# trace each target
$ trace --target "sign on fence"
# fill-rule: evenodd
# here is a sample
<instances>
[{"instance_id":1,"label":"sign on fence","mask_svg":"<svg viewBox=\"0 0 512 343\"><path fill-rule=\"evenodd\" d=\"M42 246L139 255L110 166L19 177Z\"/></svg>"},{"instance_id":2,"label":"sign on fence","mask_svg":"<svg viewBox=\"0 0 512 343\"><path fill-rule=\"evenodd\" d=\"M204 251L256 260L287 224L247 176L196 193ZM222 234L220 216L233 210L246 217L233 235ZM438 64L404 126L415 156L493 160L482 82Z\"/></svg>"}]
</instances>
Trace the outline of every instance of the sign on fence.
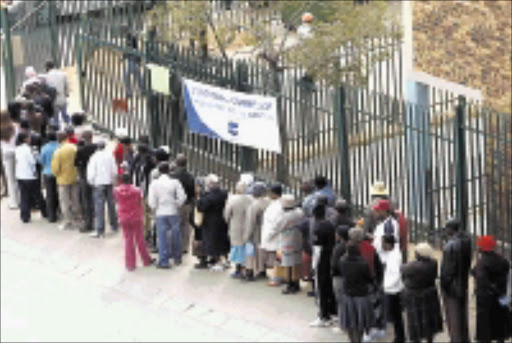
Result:
<instances>
[{"instance_id":1,"label":"sign on fence","mask_svg":"<svg viewBox=\"0 0 512 343\"><path fill-rule=\"evenodd\" d=\"M165 67L154 64L146 64L147 68L151 71L151 87L154 92L161 93L165 95L169 95L169 68Z\"/></svg>"},{"instance_id":2,"label":"sign on fence","mask_svg":"<svg viewBox=\"0 0 512 343\"><path fill-rule=\"evenodd\" d=\"M277 115L276 98L247 94L205 84L187 79L183 79L184 102L190 130L191 132L225 140L231 143L281 153L281 146Z\"/></svg>"}]
</instances>

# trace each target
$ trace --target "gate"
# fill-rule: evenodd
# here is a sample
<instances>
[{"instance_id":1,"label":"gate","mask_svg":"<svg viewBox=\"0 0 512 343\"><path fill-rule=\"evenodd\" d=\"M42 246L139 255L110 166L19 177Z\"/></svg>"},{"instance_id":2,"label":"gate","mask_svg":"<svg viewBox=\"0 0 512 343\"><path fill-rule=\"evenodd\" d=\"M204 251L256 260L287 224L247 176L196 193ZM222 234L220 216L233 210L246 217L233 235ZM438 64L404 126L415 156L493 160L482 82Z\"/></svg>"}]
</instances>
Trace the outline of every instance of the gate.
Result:
<instances>
[{"instance_id":1,"label":"gate","mask_svg":"<svg viewBox=\"0 0 512 343\"><path fill-rule=\"evenodd\" d=\"M269 181L278 179L279 159L285 162L286 174L285 188L299 196L301 182L323 173L329 178L336 193L349 199L359 214L370 201L370 187L377 180L383 180L390 189L392 197L411 221L411 241L427 240L439 246L444 224L450 217L460 217L467 231L475 235L492 234L498 237L502 251L509 249L512 206L510 199L511 116L494 112L449 93L432 90L427 105L413 104L391 96L349 86L333 89L319 82L306 89L299 81L302 75L295 69L279 75L280 92L276 93L268 86L269 70L257 63L198 57L192 50L169 44L139 40L139 50L124 47L119 39L109 42L90 36L81 36L76 47L85 110L93 114L101 126L113 131L116 126L126 126L134 138L147 133L156 145L169 145L174 155L180 152L187 154L192 170L197 176L212 172L220 176L225 187L232 189L242 170L254 171L258 179ZM284 145L282 155L246 148L188 132L181 94L181 77L251 93L271 94L277 97ZM141 57L140 71L145 85L127 100L128 113L113 113L113 101L125 98L124 70L126 66L123 56L127 52ZM147 62L170 68L170 96L153 93L149 88L150 74L146 67Z\"/></svg>"}]
</instances>

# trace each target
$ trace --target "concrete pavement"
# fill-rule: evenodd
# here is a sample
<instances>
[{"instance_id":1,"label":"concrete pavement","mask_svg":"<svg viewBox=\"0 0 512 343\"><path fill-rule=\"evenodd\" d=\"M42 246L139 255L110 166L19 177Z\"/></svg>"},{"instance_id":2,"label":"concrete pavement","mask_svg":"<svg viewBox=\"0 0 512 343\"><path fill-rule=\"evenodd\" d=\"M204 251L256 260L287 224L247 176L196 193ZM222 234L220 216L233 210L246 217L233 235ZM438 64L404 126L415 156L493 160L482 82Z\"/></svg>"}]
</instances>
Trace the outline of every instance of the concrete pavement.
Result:
<instances>
[{"instance_id":1,"label":"concrete pavement","mask_svg":"<svg viewBox=\"0 0 512 343\"><path fill-rule=\"evenodd\" d=\"M121 233L108 235L105 239L94 239L74 231L58 231L57 225L48 223L34 211L31 224L21 224L18 211L7 210L6 201L1 200L1 341L344 341L347 337L341 333L333 333L331 329L313 329L308 327L308 322L315 318L316 310L313 300L305 296L305 292L290 296L281 295L279 289L267 287L263 282L247 284L231 279L226 271L219 273L193 269L194 258L187 256L182 266L168 270L158 270L153 267L139 267L131 273L124 270L122 238Z\"/></svg>"}]
</instances>

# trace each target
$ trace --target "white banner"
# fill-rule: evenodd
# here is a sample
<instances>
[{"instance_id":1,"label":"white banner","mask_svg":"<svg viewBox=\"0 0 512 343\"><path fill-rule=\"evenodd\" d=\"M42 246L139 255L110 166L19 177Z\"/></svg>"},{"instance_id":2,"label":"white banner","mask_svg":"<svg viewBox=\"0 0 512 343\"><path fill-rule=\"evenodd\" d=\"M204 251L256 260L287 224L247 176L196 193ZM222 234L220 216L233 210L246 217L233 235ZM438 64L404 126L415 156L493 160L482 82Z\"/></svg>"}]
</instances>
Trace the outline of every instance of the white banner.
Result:
<instances>
[{"instance_id":1,"label":"white banner","mask_svg":"<svg viewBox=\"0 0 512 343\"><path fill-rule=\"evenodd\" d=\"M187 79L183 79L184 104L191 132L225 140L231 143L272 151L281 154L281 146L277 114L276 101L274 97L247 94L205 84Z\"/></svg>"}]
</instances>

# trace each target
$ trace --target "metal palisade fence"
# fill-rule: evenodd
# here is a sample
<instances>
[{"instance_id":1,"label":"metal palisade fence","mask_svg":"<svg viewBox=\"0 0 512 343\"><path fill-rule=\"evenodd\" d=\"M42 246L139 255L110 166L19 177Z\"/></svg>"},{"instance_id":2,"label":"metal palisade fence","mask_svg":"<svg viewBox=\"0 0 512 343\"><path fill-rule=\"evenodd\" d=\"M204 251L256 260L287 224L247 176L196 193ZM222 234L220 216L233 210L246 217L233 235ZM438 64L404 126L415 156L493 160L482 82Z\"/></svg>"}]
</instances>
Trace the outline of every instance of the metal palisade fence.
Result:
<instances>
[{"instance_id":1,"label":"metal palisade fence","mask_svg":"<svg viewBox=\"0 0 512 343\"><path fill-rule=\"evenodd\" d=\"M428 240L439 245L444 223L448 218L459 216L467 230L475 235L492 234L497 236L503 250L508 249L511 240L512 206L510 191L512 139L510 129L512 124L510 116L498 113L446 92L432 90L430 106L422 106L406 102L396 97L346 85L336 90L320 82L307 86L298 81L303 76L298 69L278 75L282 91L275 93L269 88L268 80L270 73L267 67L256 62L226 60L219 58L196 56L191 50L165 43L142 42L138 51L90 36L81 36L78 56L85 109L94 114L100 125L112 130L119 125L128 127L131 135L150 134L155 145L169 145L174 154L181 152L187 155L192 170L199 176L211 172L220 175L225 187L232 189L242 171L253 171L260 180L283 182L288 190L300 196L300 184L318 174L327 175L336 193L350 200L358 214L370 200L370 188L374 181L383 180L388 186L394 199L410 220L412 241ZM221 140L189 133L182 101L182 77L245 92L277 96L284 149L282 155L234 145ZM113 99L123 98L125 92L124 73L126 65L123 55L130 52L141 58L140 71L145 85L129 99L127 113L112 113ZM150 74L144 66L146 61L170 68L170 95L166 96L150 91Z\"/></svg>"}]
</instances>

